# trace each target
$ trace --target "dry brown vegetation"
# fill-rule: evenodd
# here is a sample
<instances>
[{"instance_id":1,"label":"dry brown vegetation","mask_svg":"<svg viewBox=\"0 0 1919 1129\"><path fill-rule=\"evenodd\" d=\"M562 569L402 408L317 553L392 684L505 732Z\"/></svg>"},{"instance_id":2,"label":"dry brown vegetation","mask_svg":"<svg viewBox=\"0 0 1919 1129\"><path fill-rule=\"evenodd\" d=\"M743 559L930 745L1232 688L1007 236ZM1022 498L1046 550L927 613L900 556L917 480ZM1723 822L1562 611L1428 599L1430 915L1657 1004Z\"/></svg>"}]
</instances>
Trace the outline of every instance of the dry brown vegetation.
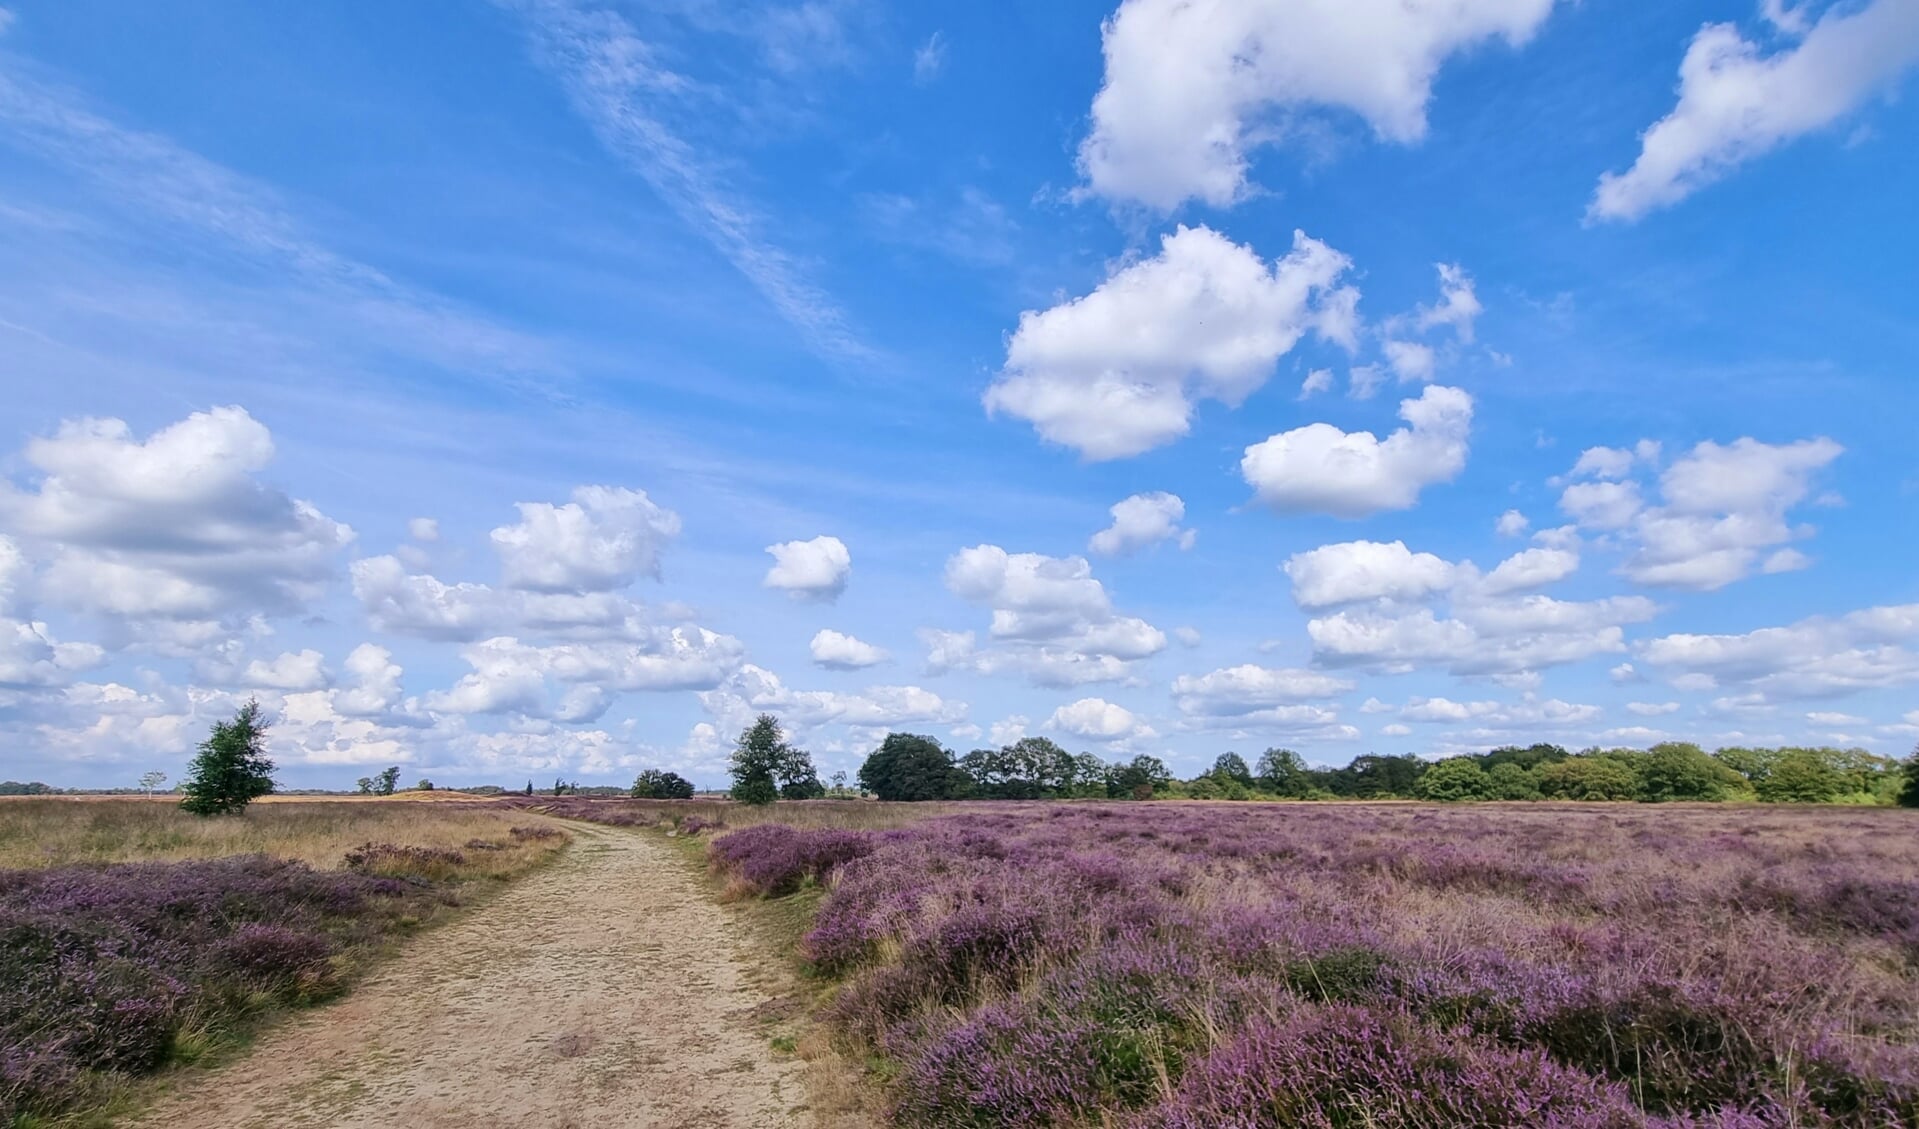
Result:
<instances>
[{"instance_id":1,"label":"dry brown vegetation","mask_svg":"<svg viewBox=\"0 0 1919 1129\"><path fill-rule=\"evenodd\" d=\"M340 869L347 852L367 842L465 851L464 877L505 877L524 870L564 844L563 837L521 843L514 849L466 850L469 842L510 843L512 826L544 822L537 814L482 800L422 803L386 798L312 800L288 798L252 805L243 815L203 818L181 811L177 804L135 797L87 798L25 797L0 802L0 868L36 869L70 864L207 859L258 853L301 861L320 869Z\"/></svg>"}]
</instances>

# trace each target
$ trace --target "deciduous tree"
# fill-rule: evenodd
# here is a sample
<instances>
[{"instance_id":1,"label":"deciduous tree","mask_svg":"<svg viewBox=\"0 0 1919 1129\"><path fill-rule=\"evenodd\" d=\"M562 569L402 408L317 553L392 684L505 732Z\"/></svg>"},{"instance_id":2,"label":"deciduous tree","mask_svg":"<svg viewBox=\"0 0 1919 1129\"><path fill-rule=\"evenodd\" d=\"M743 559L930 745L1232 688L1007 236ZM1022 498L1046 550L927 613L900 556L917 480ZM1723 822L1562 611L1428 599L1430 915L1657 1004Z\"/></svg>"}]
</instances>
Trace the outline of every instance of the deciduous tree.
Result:
<instances>
[{"instance_id":1,"label":"deciduous tree","mask_svg":"<svg viewBox=\"0 0 1919 1129\"><path fill-rule=\"evenodd\" d=\"M267 727L257 700L248 700L230 721L216 722L209 737L200 746L181 788L185 795L181 808L203 816L241 812L252 800L272 792L274 765L264 752Z\"/></svg>"}]
</instances>

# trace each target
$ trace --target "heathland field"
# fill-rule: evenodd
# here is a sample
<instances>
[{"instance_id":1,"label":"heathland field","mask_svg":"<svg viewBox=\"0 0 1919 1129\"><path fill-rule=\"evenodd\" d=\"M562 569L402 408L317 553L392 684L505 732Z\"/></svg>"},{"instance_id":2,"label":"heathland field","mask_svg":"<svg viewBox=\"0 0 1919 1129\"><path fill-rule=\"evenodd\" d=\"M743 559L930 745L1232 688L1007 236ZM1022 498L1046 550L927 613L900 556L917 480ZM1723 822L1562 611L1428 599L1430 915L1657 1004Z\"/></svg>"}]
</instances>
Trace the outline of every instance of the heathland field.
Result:
<instances>
[{"instance_id":1,"label":"heathland field","mask_svg":"<svg viewBox=\"0 0 1919 1129\"><path fill-rule=\"evenodd\" d=\"M143 801L0 803L0 929L6 933L5 1080L11 1110L134 1109L116 1081L194 1054L273 1007L336 993L373 952L388 953L343 1003L277 1026L238 1062L177 1077L143 1124L356 1123L818 1125L1441 1129L1454 1126L1721 1129L1919 1125L1919 817L1896 809L1602 804L936 803L656 801L518 797L483 802L264 804L233 820L197 821ZM465 874L524 875L417 941L378 945L462 897ZM553 826L568 826L575 845L555 866L530 867L560 842Z\"/></svg>"}]
</instances>

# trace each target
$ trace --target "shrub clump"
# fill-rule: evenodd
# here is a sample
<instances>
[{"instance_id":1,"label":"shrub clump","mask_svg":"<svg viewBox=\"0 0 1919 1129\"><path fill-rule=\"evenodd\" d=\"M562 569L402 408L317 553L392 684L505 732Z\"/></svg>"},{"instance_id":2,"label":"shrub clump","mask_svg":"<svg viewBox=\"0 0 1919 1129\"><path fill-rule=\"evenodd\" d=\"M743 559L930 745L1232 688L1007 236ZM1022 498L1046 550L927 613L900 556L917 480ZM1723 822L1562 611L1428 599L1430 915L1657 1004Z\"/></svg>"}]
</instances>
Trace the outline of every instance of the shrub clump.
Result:
<instances>
[{"instance_id":1,"label":"shrub clump","mask_svg":"<svg viewBox=\"0 0 1919 1129\"><path fill-rule=\"evenodd\" d=\"M402 883L358 873L315 872L303 864L258 855L217 860L62 867L31 871L0 871L0 1125L24 1116L52 1116L94 1097L113 1076L147 1072L167 1062L189 1023L216 1028L269 1004L305 1002L334 991L343 973L342 952L373 940L432 897Z\"/></svg>"},{"instance_id":2,"label":"shrub clump","mask_svg":"<svg viewBox=\"0 0 1919 1129\"><path fill-rule=\"evenodd\" d=\"M715 840L709 849L712 862L718 869L742 882L750 892L765 896L778 897L796 891L804 880L822 881L835 868L872 852L873 837L863 832L833 829L801 830L777 824L767 824L732 832Z\"/></svg>"},{"instance_id":3,"label":"shrub clump","mask_svg":"<svg viewBox=\"0 0 1919 1129\"><path fill-rule=\"evenodd\" d=\"M452 878L466 862L466 857L459 849L369 842L347 852L342 860L346 869L358 874L421 882L441 882Z\"/></svg>"}]
</instances>

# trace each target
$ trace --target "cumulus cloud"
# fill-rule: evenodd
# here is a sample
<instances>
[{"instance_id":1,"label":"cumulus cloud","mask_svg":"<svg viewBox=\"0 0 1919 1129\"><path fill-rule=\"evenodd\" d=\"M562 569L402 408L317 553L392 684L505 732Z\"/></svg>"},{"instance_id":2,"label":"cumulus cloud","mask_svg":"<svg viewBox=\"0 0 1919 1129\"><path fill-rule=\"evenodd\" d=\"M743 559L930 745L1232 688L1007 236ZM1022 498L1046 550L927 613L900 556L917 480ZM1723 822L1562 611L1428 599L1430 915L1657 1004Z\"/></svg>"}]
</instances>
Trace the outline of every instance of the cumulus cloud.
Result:
<instances>
[{"instance_id":1,"label":"cumulus cloud","mask_svg":"<svg viewBox=\"0 0 1919 1129\"><path fill-rule=\"evenodd\" d=\"M306 649L299 652L285 652L271 660L252 660L241 674L240 681L243 686L293 692L321 690L331 682L324 663L324 656L318 650Z\"/></svg>"},{"instance_id":2,"label":"cumulus cloud","mask_svg":"<svg viewBox=\"0 0 1919 1129\"><path fill-rule=\"evenodd\" d=\"M1191 549L1196 537L1195 531L1179 526L1185 515L1184 501L1178 496L1164 491L1132 495L1111 507L1112 525L1094 534L1089 543L1089 551L1100 555L1111 556L1128 555L1140 549L1169 540L1176 541L1182 550Z\"/></svg>"},{"instance_id":3,"label":"cumulus cloud","mask_svg":"<svg viewBox=\"0 0 1919 1129\"><path fill-rule=\"evenodd\" d=\"M1687 688L1708 688L1728 684L1745 686L1763 696L1806 698L1835 696L1919 682L1919 654L1909 645L1919 638L1919 605L1879 606L1836 618L1812 617L1784 627L1769 627L1741 634L1673 634L1649 640L1638 646L1638 657L1647 664L1664 670L1677 685L1683 678Z\"/></svg>"},{"instance_id":4,"label":"cumulus cloud","mask_svg":"<svg viewBox=\"0 0 1919 1129\"><path fill-rule=\"evenodd\" d=\"M408 527L409 536L416 541L424 543L429 543L438 541L440 537L439 525L436 519L425 517L417 517L409 520Z\"/></svg>"},{"instance_id":5,"label":"cumulus cloud","mask_svg":"<svg viewBox=\"0 0 1919 1129\"><path fill-rule=\"evenodd\" d=\"M1642 135L1640 156L1626 172L1603 174L1587 214L1590 220L1633 221L1678 201L1780 145L1837 123L1878 93L1886 92L1919 61L1919 9L1907 0L1877 0L1861 5L1835 5L1808 28L1803 12L1767 1L1778 28L1803 39L1769 55L1730 24L1706 24L1695 36L1681 64L1678 104Z\"/></svg>"},{"instance_id":6,"label":"cumulus cloud","mask_svg":"<svg viewBox=\"0 0 1919 1129\"><path fill-rule=\"evenodd\" d=\"M1281 568L1292 582L1294 599L1302 608L1315 609L1369 600L1418 601L1449 589L1459 577L1459 567L1432 554L1411 552L1402 540L1389 543L1358 541L1323 546L1291 557Z\"/></svg>"},{"instance_id":7,"label":"cumulus cloud","mask_svg":"<svg viewBox=\"0 0 1919 1129\"><path fill-rule=\"evenodd\" d=\"M1537 547L1522 551L1503 561L1481 582L1481 590L1488 594L1499 595L1546 586L1567 578L1577 571L1580 563L1580 555L1568 549Z\"/></svg>"},{"instance_id":8,"label":"cumulus cloud","mask_svg":"<svg viewBox=\"0 0 1919 1129\"><path fill-rule=\"evenodd\" d=\"M120 419L85 419L63 423L52 436L32 439L25 448L24 459L39 475L23 490L0 479L0 517L45 566L37 590L59 604L108 617L234 620L256 613L293 613L316 599L335 570L335 553L354 538L353 530L256 478L274 456L269 430L239 407L222 407L190 415L141 439Z\"/></svg>"},{"instance_id":9,"label":"cumulus cloud","mask_svg":"<svg viewBox=\"0 0 1919 1129\"><path fill-rule=\"evenodd\" d=\"M1446 58L1497 38L1517 47L1527 42L1549 13L1553 0L1454 0L1448 3L1407 3L1402 0L1349 0L1336 4L1303 4L1279 0L1126 0L1102 28L1106 78L1092 106L1092 129L1079 150L1079 166L1092 192L1169 211L1190 198L1225 207L1247 194L1250 150L1285 133L1290 116L1318 108L1355 112L1383 139L1409 144L1424 138L1431 83Z\"/></svg>"},{"instance_id":10,"label":"cumulus cloud","mask_svg":"<svg viewBox=\"0 0 1919 1129\"><path fill-rule=\"evenodd\" d=\"M1715 590L1760 571L1789 571L1809 564L1802 554L1777 547L1811 532L1788 521L1789 511L1810 497L1815 476L1839 457L1844 448L1824 437L1775 446L1745 437L1725 446L1706 440L1670 464L1659 477L1660 504L1647 506L1637 481L1583 481L1564 488L1560 507L1584 529L1618 534L1631 552L1618 571L1627 578L1643 585L1696 590ZM1587 473L1625 475L1635 461L1621 452L1597 447L1579 461Z\"/></svg>"},{"instance_id":11,"label":"cumulus cloud","mask_svg":"<svg viewBox=\"0 0 1919 1129\"><path fill-rule=\"evenodd\" d=\"M490 537L502 566L502 581L507 587L538 592L603 592L625 587L642 575L658 577L660 549L680 533L679 515L654 503L643 490L591 485L576 488L568 504L517 502L522 522L492 530Z\"/></svg>"},{"instance_id":12,"label":"cumulus cloud","mask_svg":"<svg viewBox=\"0 0 1919 1129\"><path fill-rule=\"evenodd\" d=\"M850 551L837 537L822 535L806 541L793 541L767 546L766 551L776 560L763 579L764 586L785 591L792 598L830 603L836 600L846 587L851 571Z\"/></svg>"},{"instance_id":13,"label":"cumulus cloud","mask_svg":"<svg viewBox=\"0 0 1919 1129\"><path fill-rule=\"evenodd\" d=\"M342 664L345 684L336 690L333 701L334 708L344 716L362 718L387 715L398 709L402 700L402 667L393 661L392 653L385 648L364 642L351 651Z\"/></svg>"},{"instance_id":14,"label":"cumulus cloud","mask_svg":"<svg viewBox=\"0 0 1919 1129\"><path fill-rule=\"evenodd\" d=\"M0 619L0 690L63 686L70 682L75 674L97 667L105 660L105 651L98 646L88 643L60 642L51 634L46 623Z\"/></svg>"},{"instance_id":15,"label":"cumulus cloud","mask_svg":"<svg viewBox=\"0 0 1919 1129\"><path fill-rule=\"evenodd\" d=\"M1046 721L1044 728L1074 737L1116 746L1120 746L1157 737L1157 732L1128 709L1100 698L1084 698L1056 709Z\"/></svg>"},{"instance_id":16,"label":"cumulus cloud","mask_svg":"<svg viewBox=\"0 0 1919 1129\"><path fill-rule=\"evenodd\" d=\"M978 649L973 633L933 631L921 634L929 644L929 671L963 668L985 673L1021 671L1038 685L1065 686L1130 677L1133 662L1158 653L1167 645L1164 633L1142 619L1117 614L1103 585L1092 576L1090 564L1081 557L1056 558L1032 553L1010 554L996 545L982 545L959 551L947 563L944 582L956 596L991 609L990 635L997 647Z\"/></svg>"},{"instance_id":17,"label":"cumulus cloud","mask_svg":"<svg viewBox=\"0 0 1919 1129\"><path fill-rule=\"evenodd\" d=\"M1353 690L1354 682L1319 671L1242 664L1198 676L1186 675L1175 679L1171 687L1184 729L1279 729L1337 737L1346 736L1336 709L1316 704Z\"/></svg>"},{"instance_id":18,"label":"cumulus cloud","mask_svg":"<svg viewBox=\"0 0 1919 1129\"><path fill-rule=\"evenodd\" d=\"M1476 295L1473 280L1459 264L1436 264L1441 290L1441 300L1433 306L1421 306L1416 319L1420 328L1450 327L1460 343L1470 343L1474 340L1476 319L1483 313L1483 307Z\"/></svg>"},{"instance_id":19,"label":"cumulus cloud","mask_svg":"<svg viewBox=\"0 0 1919 1129\"><path fill-rule=\"evenodd\" d=\"M1257 500L1283 513L1314 512L1353 519L1382 511L1412 508L1425 487L1453 480L1465 467L1474 402L1466 392L1451 387L1429 386L1418 398L1402 401L1398 415L1409 425L1381 440L1369 432L1345 432L1329 424L1317 423L1273 436L1246 449L1241 465L1242 476L1255 490Z\"/></svg>"},{"instance_id":20,"label":"cumulus cloud","mask_svg":"<svg viewBox=\"0 0 1919 1129\"><path fill-rule=\"evenodd\" d=\"M741 730L760 712L776 712L784 725L799 734L831 724L878 730L914 725L955 725L966 721L967 704L948 700L934 692L914 685L869 687L857 692L791 690L774 672L752 664L743 664L717 688L699 694L703 706L724 732Z\"/></svg>"},{"instance_id":21,"label":"cumulus cloud","mask_svg":"<svg viewBox=\"0 0 1919 1129\"><path fill-rule=\"evenodd\" d=\"M1669 715L1677 712L1682 708L1679 702L1650 703L1637 701L1627 703L1625 708L1630 712L1640 716L1648 717Z\"/></svg>"},{"instance_id":22,"label":"cumulus cloud","mask_svg":"<svg viewBox=\"0 0 1919 1129\"><path fill-rule=\"evenodd\" d=\"M1356 291L1338 285L1351 264L1347 257L1298 231L1290 254L1268 266L1251 247L1236 244L1208 228L1183 226L1163 239L1159 255L1121 267L1090 294L1043 311L1026 311L1009 341L1005 368L983 397L987 410L1029 421L1046 440L1072 448L1088 459L1105 460L1140 454L1186 435L1197 400L1212 399L1235 407L1270 378L1277 363L1309 329L1350 346L1354 341Z\"/></svg>"},{"instance_id":23,"label":"cumulus cloud","mask_svg":"<svg viewBox=\"0 0 1919 1129\"><path fill-rule=\"evenodd\" d=\"M843 670L855 670L877 665L887 660L887 651L852 636L828 629L822 629L811 639L810 652L813 663L828 669Z\"/></svg>"},{"instance_id":24,"label":"cumulus cloud","mask_svg":"<svg viewBox=\"0 0 1919 1129\"><path fill-rule=\"evenodd\" d=\"M1497 533L1503 537L1516 537L1525 535L1530 530L1530 520L1518 510L1507 510L1497 521L1495 527Z\"/></svg>"},{"instance_id":25,"label":"cumulus cloud","mask_svg":"<svg viewBox=\"0 0 1919 1129\"><path fill-rule=\"evenodd\" d=\"M1418 342L1403 340L1387 339L1382 346L1388 364L1401 383L1431 381L1435 375L1437 364L1437 354L1431 346Z\"/></svg>"}]
</instances>

